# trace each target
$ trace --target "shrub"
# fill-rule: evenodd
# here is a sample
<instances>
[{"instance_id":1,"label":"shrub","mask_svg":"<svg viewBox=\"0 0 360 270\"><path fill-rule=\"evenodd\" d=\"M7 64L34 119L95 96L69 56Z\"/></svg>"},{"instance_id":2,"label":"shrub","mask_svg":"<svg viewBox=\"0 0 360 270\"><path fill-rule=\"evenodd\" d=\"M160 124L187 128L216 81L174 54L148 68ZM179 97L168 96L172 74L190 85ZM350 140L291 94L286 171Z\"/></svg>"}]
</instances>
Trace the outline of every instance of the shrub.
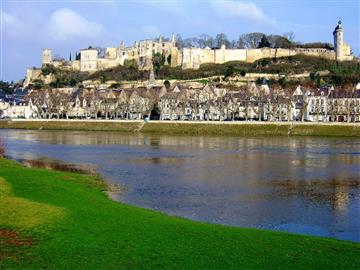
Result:
<instances>
[{"instance_id":1,"label":"shrub","mask_svg":"<svg viewBox=\"0 0 360 270\"><path fill-rule=\"evenodd\" d=\"M51 74L55 74L56 72L56 68L52 65L44 65L41 69L42 75L46 75L44 76Z\"/></svg>"}]
</instances>

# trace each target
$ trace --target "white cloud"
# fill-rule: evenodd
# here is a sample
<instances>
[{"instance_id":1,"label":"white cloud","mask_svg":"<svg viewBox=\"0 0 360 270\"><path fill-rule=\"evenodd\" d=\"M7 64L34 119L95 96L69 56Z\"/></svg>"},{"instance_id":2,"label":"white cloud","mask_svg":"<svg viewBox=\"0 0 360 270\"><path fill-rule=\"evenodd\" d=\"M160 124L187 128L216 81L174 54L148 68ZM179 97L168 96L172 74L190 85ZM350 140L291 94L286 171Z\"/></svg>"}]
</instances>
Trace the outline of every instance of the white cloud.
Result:
<instances>
[{"instance_id":1,"label":"white cloud","mask_svg":"<svg viewBox=\"0 0 360 270\"><path fill-rule=\"evenodd\" d=\"M28 38L30 33L32 32L32 24L27 24L23 21L17 16L11 14L4 11L0 11L0 15L2 20L1 25L1 30L4 31L4 35L7 37L14 38Z\"/></svg>"},{"instance_id":2,"label":"white cloud","mask_svg":"<svg viewBox=\"0 0 360 270\"><path fill-rule=\"evenodd\" d=\"M3 11L0 11L1 15L2 20L3 18L3 23L9 25L11 25L17 22L17 18L14 16L10 14Z\"/></svg>"},{"instance_id":3,"label":"white cloud","mask_svg":"<svg viewBox=\"0 0 360 270\"><path fill-rule=\"evenodd\" d=\"M59 41L66 41L70 39L81 38L89 38L98 36L102 30L102 26L95 22L90 21L70 9L63 8L57 10L50 16L50 20L45 28L45 32L52 38Z\"/></svg>"},{"instance_id":4,"label":"white cloud","mask_svg":"<svg viewBox=\"0 0 360 270\"><path fill-rule=\"evenodd\" d=\"M264 22L274 24L276 24L276 20L268 16L263 12L261 8L256 5L255 3L239 1L229 0L224 1L224 0L215 0L211 2L212 8L218 13L227 16L231 16L254 21L259 22Z\"/></svg>"}]
</instances>

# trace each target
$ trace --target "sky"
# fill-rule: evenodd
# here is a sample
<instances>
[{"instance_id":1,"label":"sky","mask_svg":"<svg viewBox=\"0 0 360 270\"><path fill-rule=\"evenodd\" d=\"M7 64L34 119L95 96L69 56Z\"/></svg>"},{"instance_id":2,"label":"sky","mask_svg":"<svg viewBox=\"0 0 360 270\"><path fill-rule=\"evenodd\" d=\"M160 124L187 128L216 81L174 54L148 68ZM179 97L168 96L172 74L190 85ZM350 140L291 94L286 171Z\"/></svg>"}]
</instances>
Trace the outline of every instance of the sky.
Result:
<instances>
[{"instance_id":1,"label":"sky","mask_svg":"<svg viewBox=\"0 0 360 270\"><path fill-rule=\"evenodd\" d=\"M351 46L355 55L360 56L360 0L259 0L247 1L225 0L202 0L198 1L182 0L87 0L62 0L0 0L0 24L1 36L0 49L1 53L0 66L0 80L16 81L25 77L27 68L41 65L42 48L52 48L53 55L58 55L68 59L70 52L74 55L76 51L90 46L109 47L117 47L123 40L128 47L138 40L158 37L161 33L164 37L170 37L172 33L179 34L183 37L191 37L206 33L214 36L218 33L225 33L229 39L238 39L240 34L252 32L262 32L268 34L283 34L287 32L294 32L296 41L307 42L313 42L320 41L333 43L332 33L340 17L345 31L345 42Z\"/></svg>"}]
</instances>

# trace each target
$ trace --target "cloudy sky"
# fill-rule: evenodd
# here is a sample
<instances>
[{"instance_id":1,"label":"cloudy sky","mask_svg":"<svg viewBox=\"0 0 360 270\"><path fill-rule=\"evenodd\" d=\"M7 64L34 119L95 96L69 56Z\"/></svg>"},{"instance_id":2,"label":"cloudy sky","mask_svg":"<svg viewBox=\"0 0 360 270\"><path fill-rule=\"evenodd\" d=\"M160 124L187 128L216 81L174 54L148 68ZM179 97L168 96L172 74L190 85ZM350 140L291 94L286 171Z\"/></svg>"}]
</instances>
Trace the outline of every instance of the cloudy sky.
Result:
<instances>
[{"instance_id":1,"label":"cloudy sky","mask_svg":"<svg viewBox=\"0 0 360 270\"><path fill-rule=\"evenodd\" d=\"M115 0L78 0L74 1L66 0L61 1L53 0L0 0L1 6L1 66L0 79L7 80L18 80L24 77L27 67L40 66L42 48L51 48L55 54L68 58L69 54L91 45L104 47L118 46L123 39L127 45L132 45L135 40L157 37L161 32L163 36L171 36L172 32L180 34L184 37L190 37L205 33L212 35L223 32L231 39L237 39L240 34L250 32L263 32L269 34L282 34L293 30L296 41L307 42L317 41L332 42L332 32L339 18L343 21L346 42L351 45L355 54L359 56L360 50L359 40L360 10L359 0L264 0L242 1L231 0L225 1L155 0L143 1Z\"/></svg>"}]
</instances>

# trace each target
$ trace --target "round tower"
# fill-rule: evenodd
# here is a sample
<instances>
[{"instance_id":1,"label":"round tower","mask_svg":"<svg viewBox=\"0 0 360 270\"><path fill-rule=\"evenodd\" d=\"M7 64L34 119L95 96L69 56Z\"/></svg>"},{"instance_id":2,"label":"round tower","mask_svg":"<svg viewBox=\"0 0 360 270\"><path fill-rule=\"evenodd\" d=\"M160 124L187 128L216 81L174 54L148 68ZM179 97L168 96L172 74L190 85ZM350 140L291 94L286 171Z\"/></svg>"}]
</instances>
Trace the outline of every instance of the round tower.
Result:
<instances>
[{"instance_id":1,"label":"round tower","mask_svg":"<svg viewBox=\"0 0 360 270\"><path fill-rule=\"evenodd\" d=\"M42 56L42 63L43 65L48 64L50 64L52 61L52 51L49 49L43 49Z\"/></svg>"},{"instance_id":2,"label":"round tower","mask_svg":"<svg viewBox=\"0 0 360 270\"><path fill-rule=\"evenodd\" d=\"M340 19L333 33L334 39L334 48L336 56L336 60L342 60L343 56L344 37L344 31L342 27L342 23Z\"/></svg>"}]
</instances>

